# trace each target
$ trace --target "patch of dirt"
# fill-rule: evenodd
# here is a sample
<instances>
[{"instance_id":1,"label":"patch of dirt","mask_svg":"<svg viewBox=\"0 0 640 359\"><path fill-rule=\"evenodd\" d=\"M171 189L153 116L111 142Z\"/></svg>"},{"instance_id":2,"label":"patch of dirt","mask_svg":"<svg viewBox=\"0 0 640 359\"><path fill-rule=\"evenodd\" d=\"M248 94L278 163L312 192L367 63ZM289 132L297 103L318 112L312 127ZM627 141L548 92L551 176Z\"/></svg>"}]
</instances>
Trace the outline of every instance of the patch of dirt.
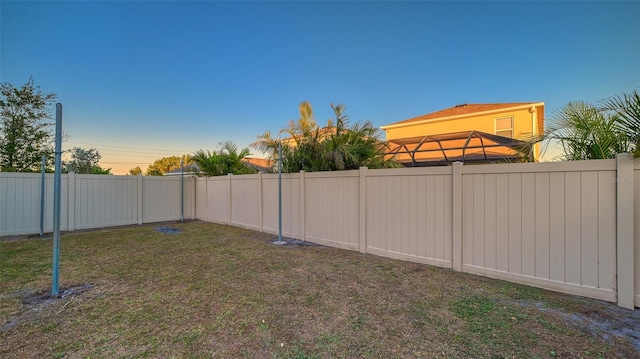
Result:
<instances>
[{"instance_id":1,"label":"patch of dirt","mask_svg":"<svg viewBox=\"0 0 640 359\"><path fill-rule=\"evenodd\" d=\"M275 246L286 248L292 248L315 247L327 247L320 244L310 242L288 237L282 237L282 241L286 243L282 244L278 243L279 239L278 235L276 235L265 233L259 233L258 235L250 236L240 236L239 238L247 239L252 240L258 240L265 243L269 243Z\"/></svg>"},{"instance_id":2,"label":"patch of dirt","mask_svg":"<svg viewBox=\"0 0 640 359\"><path fill-rule=\"evenodd\" d=\"M286 244L282 244L276 243L278 241L278 237L274 237L272 244L283 247L288 248L306 247L317 246L321 246L321 245L296 239L283 237L282 240Z\"/></svg>"},{"instance_id":3,"label":"patch of dirt","mask_svg":"<svg viewBox=\"0 0 640 359\"><path fill-rule=\"evenodd\" d=\"M22 301L22 303L28 306L46 305L56 301L63 300L77 296L85 292L93 287L93 284L87 284L79 285L67 288L62 288L57 295L53 295L49 292L39 292L26 296Z\"/></svg>"},{"instance_id":4,"label":"patch of dirt","mask_svg":"<svg viewBox=\"0 0 640 359\"><path fill-rule=\"evenodd\" d=\"M586 309L581 311L570 313L561 310L546 307L540 302L519 301L518 304L525 306L534 306L540 310L558 315L568 323L584 332L588 332L601 337L606 341L613 340L619 338L627 340L635 349L640 355L640 310L631 310L608 304L603 306L597 310Z\"/></svg>"},{"instance_id":5,"label":"patch of dirt","mask_svg":"<svg viewBox=\"0 0 640 359\"><path fill-rule=\"evenodd\" d=\"M44 234L43 236L35 235L18 235L0 236L0 242L10 242L23 240L28 239L37 239L48 240L52 238L52 233L47 233L49 234Z\"/></svg>"},{"instance_id":6,"label":"patch of dirt","mask_svg":"<svg viewBox=\"0 0 640 359\"><path fill-rule=\"evenodd\" d=\"M602 307L600 312L592 313L574 313L569 315L567 319L565 314L565 319L579 326L584 327L593 332L600 335L606 340L611 340L612 337L619 337L627 339L640 354L640 310L631 310L611 305Z\"/></svg>"},{"instance_id":7,"label":"patch of dirt","mask_svg":"<svg viewBox=\"0 0 640 359\"><path fill-rule=\"evenodd\" d=\"M57 295L52 295L50 291L41 291L37 292L25 291L16 292L13 296L24 296L21 301L27 310L18 317L9 318L5 323L0 326L0 331L7 331L12 329L22 322L26 322L33 318L34 313L37 313L53 304L60 303L64 303L58 312L62 311L72 300L94 287L94 284L88 283L65 288L61 288Z\"/></svg>"},{"instance_id":8,"label":"patch of dirt","mask_svg":"<svg viewBox=\"0 0 640 359\"><path fill-rule=\"evenodd\" d=\"M18 321L14 319L9 319L7 322L0 327L0 331L6 331L11 329L17 325L18 323Z\"/></svg>"},{"instance_id":9,"label":"patch of dirt","mask_svg":"<svg viewBox=\"0 0 640 359\"><path fill-rule=\"evenodd\" d=\"M177 228L162 226L164 227L157 227L153 229L156 230L156 231L167 234L176 234L184 232L180 229L177 229Z\"/></svg>"}]
</instances>

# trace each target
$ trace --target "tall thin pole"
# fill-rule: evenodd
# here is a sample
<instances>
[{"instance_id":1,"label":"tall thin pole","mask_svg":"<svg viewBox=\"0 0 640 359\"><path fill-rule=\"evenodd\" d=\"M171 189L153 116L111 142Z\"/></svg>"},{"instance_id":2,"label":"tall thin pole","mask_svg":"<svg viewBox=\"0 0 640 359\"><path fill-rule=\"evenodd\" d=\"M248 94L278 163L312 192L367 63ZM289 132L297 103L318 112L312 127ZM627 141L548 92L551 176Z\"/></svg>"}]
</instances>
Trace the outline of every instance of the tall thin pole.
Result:
<instances>
[{"instance_id":1,"label":"tall thin pole","mask_svg":"<svg viewBox=\"0 0 640 359\"><path fill-rule=\"evenodd\" d=\"M46 160L46 155L42 154L41 177L40 200L40 236L42 237L44 233L44 224L45 202L45 182Z\"/></svg>"},{"instance_id":2,"label":"tall thin pole","mask_svg":"<svg viewBox=\"0 0 640 359\"><path fill-rule=\"evenodd\" d=\"M184 221L184 159L181 159L181 213L180 220L183 221Z\"/></svg>"},{"instance_id":3,"label":"tall thin pole","mask_svg":"<svg viewBox=\"0 0 640 359\"><path fill-rule=\"evenodd\" d=\"M52 282L52 296L58 295L59 291L59 269L60 265L59 261L60 255L60 227L61 173L61 156L62 152L61 148L62 128L62 103L56 103L56 122L55 145L55 163L54 186L54 205L53 212L54 216L53 227L53 259Z\"/></svg>"},{"instance_id":4,"label":"tall thin pole","mask_svg":"<svg viewBox=\"0 0 640 359\"><path fill-rule=\"evenodd\" d=\"M282 238L282 146L280 141L278 144L278 229L279 227L278 236L278 241L274 242L274 244L287 244Z\"/></svg>"}]
</instances>

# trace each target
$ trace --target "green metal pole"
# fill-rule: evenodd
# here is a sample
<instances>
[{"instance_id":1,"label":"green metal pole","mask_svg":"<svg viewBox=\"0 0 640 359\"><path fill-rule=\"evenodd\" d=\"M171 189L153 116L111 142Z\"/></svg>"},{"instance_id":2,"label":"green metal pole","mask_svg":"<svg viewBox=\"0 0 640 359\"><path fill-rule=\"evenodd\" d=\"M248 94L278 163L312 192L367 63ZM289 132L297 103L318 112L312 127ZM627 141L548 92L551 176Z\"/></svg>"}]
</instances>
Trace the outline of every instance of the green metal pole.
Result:
<instances>
[{"instance_id":1,"label":"green metal pole","mask_svg":"<svg viewBox=\"0 0 640 359\"><path fill-rule=\"evenodd\" d=\"M52 282L52 295L55 296L59 294L59 269L60 265L59 261L60 255L60 217L61 207L60 203L61 199L61 156L62 152L61 148L62 128L62 104L58 103L56 105L56 122L55 145L55 163L54 186L54 205L53 212L54 216L53 227L53 259Z\"/></svg>"},{"instance_id":2,"label":"green metal pole","mask_svg":"<svg viewBox=\"0 0 640 359\"><path fill-rule=\"evenodd\" d=\"M282 245L287 243L282 239L282 146L280 141L278 147L278 224L279 230L278 241L274 242L274 244Z\"/></svg>"},{"instance_id":3,"label":"green metal pole","mask_svg":"<svg viewBox=\"0 0 640 359\"><path fill-rule=\"evenodd\" d=\"M180 218L181 222L184 221L184 159L181 159L181 213Z\"/></svg>"},{"instance_id":4,"label":"green metal pole","mask_svg":"<svg viewBox=\"0 0 640 359\"><path fill-rule=\"evenodd\" d=\"M44 224L45 202L45 182L46 160L46 155L42 154L41 177L40 200L40 236L42 237L44 233Z\"/></svg>"}]
</instances>

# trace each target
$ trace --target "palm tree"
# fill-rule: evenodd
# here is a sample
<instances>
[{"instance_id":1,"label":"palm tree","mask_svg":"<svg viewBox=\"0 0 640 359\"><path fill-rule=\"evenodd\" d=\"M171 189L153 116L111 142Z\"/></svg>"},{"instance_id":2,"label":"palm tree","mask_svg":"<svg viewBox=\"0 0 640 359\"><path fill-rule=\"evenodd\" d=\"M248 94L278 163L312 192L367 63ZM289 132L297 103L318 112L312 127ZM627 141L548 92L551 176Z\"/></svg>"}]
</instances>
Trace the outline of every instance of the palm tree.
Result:
<instances>
[{"instance_id":1,"label":"palm tree","mask_svg":"<svg viewBox=\"0 0 640 359\"><path fill-rule=\"evenodd\" d=\"M257 136L257 141L253 142L250 146L261 152L268 154L272 159L276 158L278 150L278 140L274 138L268 130L261 135Z\"/></svg>"},{"instance_id":2,"label":"palm tree","mask_svg":"<svg viewBox=\"0 0 640 359\"><path fill-rule=\"evenodd\" d=\"M267 130L252 146L271 155L272 160L277 158L278 142L282 142L282 156L283 168L284 172L310 171L323 171L356 169L362 166L373 168L390 167L395 167L399 166L395 161L385 158L386 143L379 140L379 130L370 122L364 122L349 126L348 116L344 113L345 105L331 105L336 117L336 122L329 120L324 128L320 128L313 117L313 111L311 105L307 102L303 102L299 107L300 117L297 121L290 121L288 127L281 130L278 136L287 135L285 139L275 140Z\"/></svg>"},{"instance_id":3,"label":"palm tree","mask_svg":"<svg viewBox=\"0 0 640 359\"><path fill-rule=\"evenodd\" d=\"M311 104L305 101L299 105L300 118L296 121L290 120L288 128L280 130L280 134L287 134L298 146L302 140L313 135L314 133L319 131L319 128L313 114L313 110Z\"/></svg>"},{"instance_id":4,"label":"palm tree","mask_svg":"<svg viewBox=\"0 0 640 359\"><path fill-rule=\"evenodd\" d=\"M313 108L309 102L304 101L299 106L299 112L300 116L297 121L289 121L288 127L281 129L278 133L277 138L274 138L268 130L262 135L258 136L258 140L250 145L260 151L266 153L273 161L278 158L278 147L282 144L283 172L295 172L306 168L317 167L318 158L316 158L320 150L319 146L321 131L315 120L313 113Z\"/></svg>"},{"instance_id":5,"label":"palm tree","mask_svg":"<svg viewBox=\"0 0 640 359\"><path fill-rule=\"evenodd\" d=\"M636 91L629 94L624 94L621 96L617 96L604 100L600 110L613 113L617 118L618 126L619 130L623 132L632 146L634 151L634 157L640 157L640 94Z\"/></svg>"},{"instance_id":6,"label":"palm tree","mask_svg":"<svg viewBox=\"0 0 640 359\"><path fill-rule=\"evenodd\" d=\"M201 149L194 153L192 157L192 161L198 166L198 173L207 176L216 176L224 174L223 166L217 152L213 152L205 151Z\"/></svg>"},{"instance_id":7,"label":"palm tree","mask_svg":"<svg viewBox=\"0 0 640 359\"><path fill-rule=\"evenodd\" d=\"M200 169L199 172L206 176L216 176L225 175L229 173L238 174L247 174L256 173L255 169L249 166L242 160L247 156L251 154L248 148L243 148L239 153L236 145L232 141L227 141L220 144L220 150L212 152L201 150L197 151L192 157L192 161L198 165Z\"/></svg>"},{"instance_id":8,"label":"palm tree","mask_svg":"<svg viewBox=\"0 0 640 359\"><path fill-rule=\"evenodd\" d=\"M551 121L552 125L547 134L547 139L558 140L564 151L564 160L583 160L613 158L619 153L630 151L631 147L627 137L618 124L618 117L584 102L577 101L569 103L560 109L554 112Z\"/></svg>"},{"instance_id":9,"label":"palm tree","mask_svg":"<svg viewBox=\"0 0 640 359\"><path fill-rule=\"evenodd\" d=\"M315 120L312 107L309 102L304 101L299 106L300 118L296 121L289 121L288 127L280 130L277 136L280 140L274 138L268 130L258 137L257 141L251 144L251 146L262 152L267 153L273 159L277 158L278 144L281 140L286 146L293 145L298 148L303 139L310 137L319 130L318 126ZM287 136L283 139L281 138Z\"/></svg>"},{"instance_id":10,"label":"palm tree","mask_svg":"<svg viewBox=\"0 0 640 359\"><path fill-rule=\"evenodd\" d=\"M558 110L554 111L549 122L551 126L542 134L530 139L519 151L525 155L535 143L544 142L546 147L554 141L559 143L564 151L563 160L581 160L614 158L618 153L633 152L635 157L640 157L640 94L636 91L620 96L615 96L601 101L601 105L597 107L587 103L579 101L571 102Z\"/></svg>"},{"instance_id":11,"label":"palm tree","mask_svg":"<svg viewBox=\"0 0 640 359\"><path fill-rule=\"evenodd\" d=\"M334 131L330 131L330 135L326 142L326 155L328 159L329 170L343 170L356 169L362 166L366 166L370 168L399 167L395 161L385 158L385 154L387 149L387 144L379 140L380 132L372 123L368 121L356 123L350 127L348 116L344 114L345 106L341 104L337 105L331 104L333 110L336 117L336 123Z\"/></svg>"},{"instance_id":12,"label":"palm tree","mask_svg":"<svg viewBox=\"0 0 640 359\"><path fill-rule=\"evenodd\" d=\"M232 141L227 141L222 143L219 151L219 155L222 159L222 163L224 164L226 175L226 173L241 174L247 174L256 173L255 169L249 167L242 159L252 154L248 148L243 148L238 154L238 148Z\"/></svg>"}]
</instances>

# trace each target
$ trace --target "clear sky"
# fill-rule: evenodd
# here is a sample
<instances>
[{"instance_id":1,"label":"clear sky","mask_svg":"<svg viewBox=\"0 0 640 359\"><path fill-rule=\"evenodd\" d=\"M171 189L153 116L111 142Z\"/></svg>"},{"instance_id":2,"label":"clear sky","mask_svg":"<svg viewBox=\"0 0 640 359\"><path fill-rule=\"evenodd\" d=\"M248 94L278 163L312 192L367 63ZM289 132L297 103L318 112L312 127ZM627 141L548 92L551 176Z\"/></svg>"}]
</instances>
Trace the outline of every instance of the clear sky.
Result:
<instances>
[{"instance_id":1,"label":"clear sky","mask_svg":"<svg viewBox=\"0 0 640 359\"><path fill-rule=\"evenodd\" d=\"M20 87L31 76L45 92L55 92L64 106L63 127L69 138L62 147L97 148L103 157L101 165L120 175L139 165L144 171L149 163L161 157L217 148L220 141L232 140L240 147L247 146L267 129L275 133L298 115L298 103L306 100L312 103L317 120L321 125L333 115L329 103L344 103L351 121L369 120L380 126L465 103L518 102L545 102L547 115L571 100L594 101L640 89L640 2L481 2L278 2L68 1L29 2L0 0L0 80Z\"/></svg>"}]
</instances>

